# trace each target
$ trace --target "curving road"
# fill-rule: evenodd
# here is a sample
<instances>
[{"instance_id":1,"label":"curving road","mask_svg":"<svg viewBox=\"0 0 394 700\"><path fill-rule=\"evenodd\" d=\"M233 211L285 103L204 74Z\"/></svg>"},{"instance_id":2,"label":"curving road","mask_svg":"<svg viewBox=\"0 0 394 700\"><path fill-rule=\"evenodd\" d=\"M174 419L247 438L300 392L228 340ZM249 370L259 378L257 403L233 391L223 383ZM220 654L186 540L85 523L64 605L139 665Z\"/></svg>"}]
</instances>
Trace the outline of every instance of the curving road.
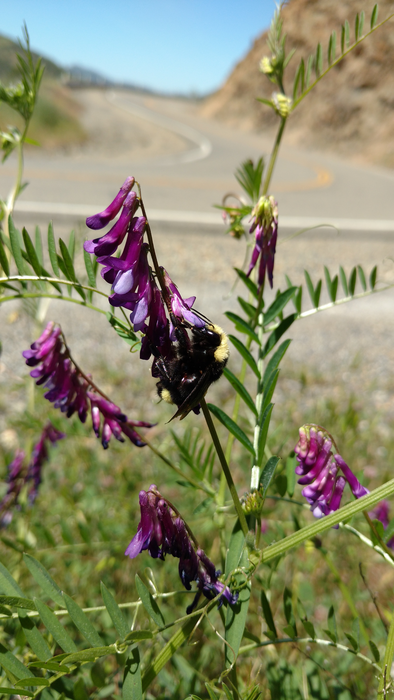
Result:
<instances>
[{"instance_id":1,"label":"curving road","mask_svg":"<svg viewBox=\"0 0 394 700\"><path fill-rule=\"evenodd\" d=\"M16 207L18 212L52 215L69 215L76 220L103 205L129 173L134 174L140 182L152 220L215 226L221 224L220 216L211 206L219 202L226 191L239 189L232 174L243 159L269 153L270 143L267 139L228 128L219 123L201 118L188 102L143 96L133 93L112 91L98 94L101 101L112 108L112 122L108 121L108 129L116 133L118 115L130 119L130 135L141 123L148 134L160 134L166 152L155 153L154 144L143 149L125 149L124 155L112 158L99 147L85 152L47 156L34 150L26 157L26 176L30 184ZM394 232L394 211L393 198L394 174L389 171L363 167L331 157L288 147L285 141L275 172L271 190L279 200L281 228L298 228L328 221L344 231ZM0 171L0 191L6 193L12 181L13 165L8 162ZM171 152L172 143L169 136L178 136L177 152Z\"/></svg>"},{"instance_id":2,"label":"curving road","mask_svg":"<svg viewBox=\"0 0 394 700\"><path fill-rule=\"evenodd\" d=\"M224 236L221 214L211 206L221 201L224 193L239 189L232 173L244 159L269 153L271 143L265 138L239 131L200 117L196 106L181 100L162 99L133 93L93 91L79 95L85 106L88 123L96 135L91 144L67 154L47 154L33 150L26 156L26 178L30 183L18 202L15 217L18 225L46 224L53 217L56 234L66 235L72 226L82 226L85 217L105 208L127 176L133 174L141 184L148 215L154 224L159 260L165 265L185 296L197 294L199 310L228 328L228 322L220 316L226 307L239 311L236 298L239 290L232 291L233 278L232 265L243 266L244 244ZM286 286L285 273L297 284L302 283L304 267L311 272L315 285L326 264L334 275L341 263L348 272L359 262L368 271L378 263L382 282L394 283L393 245L394 233L394 173L342 161L329 155L287 147L285 140L270 189L279 202L280 240L296 229L329 222L339 229L321 228L293 240L290 245L279 246L275 266L275 285ZM374 383L373 405L394 415L394 401L387 387L387 378L394 375L394 344L392 340L394 313L393 291L345 305L297 324L292 329L292 362L330 372L335 383L345 382L351 394ZM75 317L86 319L86 311L77 312L62 304L63 324L72 344L83 353L108 352L110 359L115 337L103 348L100 334L106 332L105 319L88 321L82 336ZM14 165L10 160L0 170L0 193L7 193L12 183ZM28 342L15 334L15 344ZM328 299L323 287L322 300ZM305 297L304 310L309 303Z\"/></svg>"}]
</instances>

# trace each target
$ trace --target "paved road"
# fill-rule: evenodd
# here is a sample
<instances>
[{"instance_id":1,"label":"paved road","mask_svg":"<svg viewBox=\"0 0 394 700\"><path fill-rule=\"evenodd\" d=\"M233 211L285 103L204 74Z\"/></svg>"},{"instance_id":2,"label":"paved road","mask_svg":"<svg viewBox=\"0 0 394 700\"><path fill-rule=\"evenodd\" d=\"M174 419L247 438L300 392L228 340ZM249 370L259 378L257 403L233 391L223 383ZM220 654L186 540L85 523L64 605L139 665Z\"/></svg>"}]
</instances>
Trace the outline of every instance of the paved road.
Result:
<instances>
[{"instance_id":1,"label":"paved road","mask_svg":"<svg viewBox=\"0 0 394 700\"><path fill-rule=\"evenodd\" d=\"M160 99L122 92L99 93L99 99L112 109L112 124L108 122L108 130L116 130L116 120L122 112L122 119L129 119L131 136L143 124L144 128L160 134L163 143L168 142L168 152L157 156L152 148L138 149L125 148L124 156L118 154L113 159L98 146L95 150L48 157L38 151L30 152L26 159L26 176L30 183L17 206L17 211L54 215L67 213L74 218L83 217L103 205L129 173L134 174L141 182L146 203L153 220L220 225L220 215L212 209L212 204L219 202L225 192L238 188L232 173L243 159L269 153L270 144L268 140L225 127L216 122L203 119L186 102ZM284 141L271 189L279 201L282 227L297 228L311 223L331 221L343 230L394 231L394 206L393 201L394 173L353 165L325 155L304 152L287 146ZM13 166L8 162L0 171L0 191L5 193L12 179ZM174 135L178 137L175 154L173 139Z\"/></svg>"},{"instance_id":2,"label":"paved road","mask_svg":"<svg viewBox=\"0 0 394 700\"><path fill-rule=\"evenodd\" d=\"M26 178L31 182L17 205L16 222L30 227L54 219L56 232L64 236L73 224L81 227L84 217L104 208L127 176L132 173L141 183L148 214L154 223L159 258L175 279L185 296L197 293L199 310L225 325L220 313L227 308L237 309L236 292L232 293L232 265L242 266L245 244L224 237L220 214L211 207L227 192L238 188L232 173L243 159L269 153L270 141L252 134L247 134L200 117L195 108L181 101L118 93L81 95L90 109L86 113L92 121L101 119L94 143L67 154L48 155L38 151L30 152L26 159ZM394 228L394 173L355 165L326 155L306 152L288 147L285 142L277 165L271 190L279 200L281 235L316 222L332 222L342 231L319 229L278 248L274 281L283 287L286 272L295 284L303 281L303 268L310 270L316 281L326 264L334 274L341 262L349 273L355 263L361 263L368 271L377 262L382 281L394 282L393 248ZM394 413L394 404L388 382L394 373L394 345L392 341L394 294L389 292L379 297L351 303L297 324L292 330L293 343L291 361L297 367L307 366L331 372L332 382L349 384L349 394L373 384L377 392L371 399L378 410ZM58 303L51 306L51 317L59 313L72 345L83 355L98 349L113 361L113 349L118 341L115 337L102 344L103 332L108 337L105 319L87 320L88 313L83 309L78 316L84 324L85 333L81 337L74 306ZM8 330L10 358L18 344L25 348L29 333L10 326ZM8 162L0 171L0 193L6 193L12 181L13 163ZM2 360L7 363L7 347Z\"/></svg>"}]
</instances>

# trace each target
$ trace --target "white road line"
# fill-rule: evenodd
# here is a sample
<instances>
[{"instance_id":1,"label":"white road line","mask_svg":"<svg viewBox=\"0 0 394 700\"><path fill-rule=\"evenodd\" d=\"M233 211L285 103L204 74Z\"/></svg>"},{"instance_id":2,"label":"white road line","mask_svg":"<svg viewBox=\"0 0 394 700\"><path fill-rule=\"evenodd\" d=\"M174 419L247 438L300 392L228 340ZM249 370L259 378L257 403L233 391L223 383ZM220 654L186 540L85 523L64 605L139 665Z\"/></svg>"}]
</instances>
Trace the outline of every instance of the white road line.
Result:
<instances>
[{"instance_id":1,"label":"white road line","mask_svg":"<svg viewBox=\"0 0 394 700\"><path fill-rule=\"evenodd\" d=\"M357 231L367 231L394 232L394 220L329 218L313 217L279 216L279 225L284 228L301 229L319 226L333 226L340 230ZM16 213L31 213L55 215L79 216L83 218L91 215L100 209L100 205L90 204L77 204L23 201L19 200L15 209ZM216 225L224 226L220 212L203 212L172 210L149 209L149 220L154 221L193 224Z\"/></svg>"},{"instance_id":2,"label":"white road line","mask_svg":"<svg viewBox=\"0 0 394 700\"><path fill-rule=\"evenodd\" d=\"M205 136L193 128L169 117L158 113L144 106L131 101L129 97L117 94L113 90L106 93L107 100L124 110L133 114L145 120L158 125L183 137L197 145L197 148L181 153L159 159L166 164L193 162L208 157L212 151L212 145L210 140ZM122 97L126 97L126 103L122 102Z\"/></svg>"}]
</instances>

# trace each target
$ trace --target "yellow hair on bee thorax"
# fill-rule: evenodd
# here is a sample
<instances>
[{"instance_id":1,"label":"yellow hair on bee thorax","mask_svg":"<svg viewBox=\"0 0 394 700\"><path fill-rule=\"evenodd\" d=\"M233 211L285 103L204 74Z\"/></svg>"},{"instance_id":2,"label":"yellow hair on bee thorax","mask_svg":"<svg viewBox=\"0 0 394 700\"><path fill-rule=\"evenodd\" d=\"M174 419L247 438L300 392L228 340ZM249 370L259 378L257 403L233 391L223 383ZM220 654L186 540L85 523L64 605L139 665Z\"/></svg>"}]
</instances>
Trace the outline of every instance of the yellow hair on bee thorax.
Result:
<instances>
[{"instance_id":1,"label":"yellow hair on bee thorax","mask_svg":"<svg viewBox=\"0 0 394 700\"><path fill-rule=\"evenodd\" d=\"M160 392L160 397L165 401L170 404L172 404L174 403L172 399L171 395L168 389L162 389Z\"/></svg>"},{"instance_id":2,"label":"yellow hair on bee thorax","mask_svg":"<svg viewBox=\"0 0 394 700\"><path fill-rule=\"evenodd\" d=\"M211 324L206 327L220 336L220 342L219 346L215 349L214 353L214 357L217 362L221 363L225 363L229 357L229 353L228 340L226 333L222 329L222 328L215 324Z\"/></svg>"}]
</instances>

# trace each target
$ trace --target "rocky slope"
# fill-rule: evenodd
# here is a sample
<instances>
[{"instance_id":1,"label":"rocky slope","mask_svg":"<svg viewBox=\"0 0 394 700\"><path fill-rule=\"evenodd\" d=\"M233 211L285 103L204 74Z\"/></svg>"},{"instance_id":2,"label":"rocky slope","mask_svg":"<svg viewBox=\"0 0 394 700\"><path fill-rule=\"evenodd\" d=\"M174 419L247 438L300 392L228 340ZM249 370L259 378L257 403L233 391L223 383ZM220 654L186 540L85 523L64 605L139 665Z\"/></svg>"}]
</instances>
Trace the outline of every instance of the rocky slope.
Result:
<instances>
[{"instance_id":1,"label":"rocky slope","mask_svg":"<svg viewBox=\"0 0 394 700\"><path fill-rule=\"evenodd\" d=\"M289 143L316 148L334 150L345 156L350 156L394 168L394 19L391 19L363 42L322 80L297 108L287 124L287 139ZM316 51L317 42L321 41L325 62L329 37L332 31L337 31L337 57L339 53L341 24L348 18L352 42L354 37L354 20L356 13L365 10L365 34L368 30L374 2L360 6L359 0L345 0L340 3L335 0L291 0L283 10L283 24L287 51L295 47L296 53L288 66L285 89L291 96L294 77L301 57L305 60ZM216 117L243 128L269 132L274 129L277 118L270 108L256 101L256 97L271 97L274 86L259 70L259 62L264 55L269 55L266 32L256 39L250 52L236 67L221 89L206 99L202 109L205 116ZM383 0L379 5L379 22L394 11L393 1Z\"/></svg>"}]
</instances>

